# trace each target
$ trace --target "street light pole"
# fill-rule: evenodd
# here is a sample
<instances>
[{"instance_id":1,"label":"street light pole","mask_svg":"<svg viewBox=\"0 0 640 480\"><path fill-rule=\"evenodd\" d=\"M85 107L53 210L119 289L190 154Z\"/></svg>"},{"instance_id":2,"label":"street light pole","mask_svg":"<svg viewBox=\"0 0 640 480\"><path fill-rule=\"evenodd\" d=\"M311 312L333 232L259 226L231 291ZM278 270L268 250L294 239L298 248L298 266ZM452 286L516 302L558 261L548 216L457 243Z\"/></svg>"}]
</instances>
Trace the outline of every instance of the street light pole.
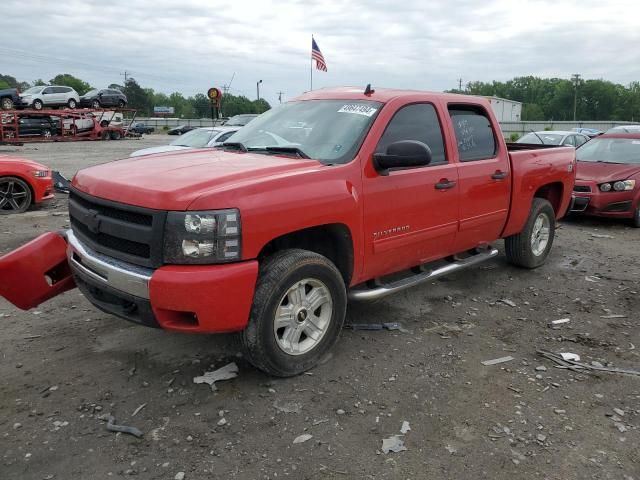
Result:
<instances>
[{"instance_id":1,"label":"street light pole","mask_svg":"<svg viewBox=\"0 0 640 480\"><path fill-rule=\"evenodd\" d=\"M257 89L257 100L260 100L260 85L262 82L262 80L260 80L256 83Z\"/></svg>"}]
</instances>

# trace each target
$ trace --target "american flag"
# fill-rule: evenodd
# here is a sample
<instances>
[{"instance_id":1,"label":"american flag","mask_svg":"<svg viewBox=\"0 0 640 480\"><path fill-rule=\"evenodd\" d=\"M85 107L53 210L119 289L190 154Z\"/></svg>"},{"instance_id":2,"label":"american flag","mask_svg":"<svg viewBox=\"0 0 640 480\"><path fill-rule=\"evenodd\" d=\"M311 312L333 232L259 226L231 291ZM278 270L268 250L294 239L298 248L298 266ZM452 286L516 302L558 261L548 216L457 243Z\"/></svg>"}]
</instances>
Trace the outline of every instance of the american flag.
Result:
<instances>
[{"instance_id":1,"label":"american flag","mask_svg":"<svg viewBox=\"0 0 640 480\"><path fill-rule=\"evenodd\" d=\"M311 55L312 59L316 61L316 69L327 72L327 66L324 58L314 38L312 36L312 48Z\"/></svg>"}]
</instances>

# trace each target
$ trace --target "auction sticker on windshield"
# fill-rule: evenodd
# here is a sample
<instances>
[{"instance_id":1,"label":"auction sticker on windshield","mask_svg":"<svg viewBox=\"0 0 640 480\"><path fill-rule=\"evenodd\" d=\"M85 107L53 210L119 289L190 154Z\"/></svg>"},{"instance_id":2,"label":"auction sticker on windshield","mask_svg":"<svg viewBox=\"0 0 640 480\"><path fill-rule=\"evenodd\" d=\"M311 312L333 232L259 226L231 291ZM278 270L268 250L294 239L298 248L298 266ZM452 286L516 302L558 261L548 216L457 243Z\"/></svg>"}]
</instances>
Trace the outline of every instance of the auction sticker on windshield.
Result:
<instances>
[{"instance_id":1,"label":"auction sticker on windshield","mask_svg":"<svg viewBox=\"0 0 640 480\"><path fill-rule=\"evenodd\" d=\"M377 108L374 108L367 105L353 104L348 104L341 107L338 111L338 113L352 113L366 116L371 117L377 110Z\"/></svg>"}]
</instances>

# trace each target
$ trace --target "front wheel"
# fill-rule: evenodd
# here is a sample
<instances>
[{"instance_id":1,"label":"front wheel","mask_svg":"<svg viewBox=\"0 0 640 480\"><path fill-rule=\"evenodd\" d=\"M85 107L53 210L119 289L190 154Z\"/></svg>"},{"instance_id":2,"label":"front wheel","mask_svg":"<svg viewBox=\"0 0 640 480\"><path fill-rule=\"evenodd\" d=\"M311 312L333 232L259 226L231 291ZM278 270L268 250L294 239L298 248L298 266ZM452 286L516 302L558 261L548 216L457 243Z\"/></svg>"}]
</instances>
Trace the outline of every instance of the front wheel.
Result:
<instances>
[{"instance_id":1,"label":"front wheel","mask_svg":"<svg viewBox=\"0 0 640 480\"><path fill-rule=\"evenodd\" d=\"M1 99L1 108L5 110L10 110L14 108L14 103L12 99L7 97Z\"/></svg>"},{"instance_id":2,"label":"front wheel","mask_svg":"<svg viewBox=\"0 0 640 480\"><path fill-rule=\"evenodd\" d=\"M42 110L43 108L43 104L41 100L35 100L32 105L35 110Z\"/></svg>"},{"instance_id":3,"label":"front wheel","mask_svg":"<svg viewBox=\"0 0 640 480\"><path fill-rule=\"evenodd\" d=\"M75 99L69 99L67 105L70 109L75 109L77 106L77 101L76 103Z\"/></svg>"},{"instance_id":4,"label":"front wheel","mask_svg":"<svg viewBox=\"0 0 640 480\"><path fill-rule=\"evenodd\" d=\"M546 199L538 198L534 198L529 217L522 231L518 234L512 236L505 239L505 248L507 260L514 265L531 269L536 268L544 264L553 244L555 233L555 215L553 207Z\"/></svg>"},{"instance_id":5,"label":"front wheel","mask_svg":"<svg viewBox=\"0 0 640 480\"><path fill-rule=\"evenodd\" d=\"M19 178L13 177L0 177L0 215L16 213L23 213L28 209L32 202L32 195L31 190L25 181Z\"/></svg>"},{"instance_id":6,"label":"front wheel","mask_svg":"<svg viewBox=\"0 0 640 480\"><path fill-rule=\"evenodd\" d=\"M100 109L101 107L101 105L99 101L97 100L93 100L91 104L93 109Z\"/></svg>"},{"instance_id":7,"label":"front wheel","mask_svg":"<svg viewBox=\"0 0 640 480\"><path fill-rule=\"evenodd\" d=\"M242 345L245 356L254 366L274 376L284 377L297 375L315 366L337 341L343 325L346 311L346 290L344 280L335 265L324 256L304 250L290 249L275 254L261 265L248 326L241 334Z\"/></svg>"}]
</instances>

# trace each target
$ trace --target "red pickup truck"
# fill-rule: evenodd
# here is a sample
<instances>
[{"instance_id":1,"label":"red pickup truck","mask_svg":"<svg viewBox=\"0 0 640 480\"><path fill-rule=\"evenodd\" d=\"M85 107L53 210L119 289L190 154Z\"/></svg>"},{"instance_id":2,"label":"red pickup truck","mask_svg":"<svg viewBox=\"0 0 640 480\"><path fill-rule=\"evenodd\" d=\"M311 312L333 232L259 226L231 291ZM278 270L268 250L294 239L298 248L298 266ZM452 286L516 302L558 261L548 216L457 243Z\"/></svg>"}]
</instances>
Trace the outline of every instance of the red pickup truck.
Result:
<instances>
[{"instance_id":1,"label":"red pickup truck","mask_svg":"<svg viewBox=\"0 0 640 480\"><path fill-rule=\"evenodd\" d=\"M232 136L220 150L201 150L120 160L79 171L73 179L69 202L71 230L42 236L0 259L0 295L24 310L75 286L99 309L140 324L185 332L239 332L246 357L257 367L276 376L294 375L313 367L340 336L348 300L372 300L492 258L499 252L489 244L504 237L507 259L520 267L535 268L544 262L552 246L556 222L569 208L575 173L574 148L515 145L506 146L488 101L477 97L413 91L367 89L317 89L265 113Z\"/></svg>"}]
</instances>

